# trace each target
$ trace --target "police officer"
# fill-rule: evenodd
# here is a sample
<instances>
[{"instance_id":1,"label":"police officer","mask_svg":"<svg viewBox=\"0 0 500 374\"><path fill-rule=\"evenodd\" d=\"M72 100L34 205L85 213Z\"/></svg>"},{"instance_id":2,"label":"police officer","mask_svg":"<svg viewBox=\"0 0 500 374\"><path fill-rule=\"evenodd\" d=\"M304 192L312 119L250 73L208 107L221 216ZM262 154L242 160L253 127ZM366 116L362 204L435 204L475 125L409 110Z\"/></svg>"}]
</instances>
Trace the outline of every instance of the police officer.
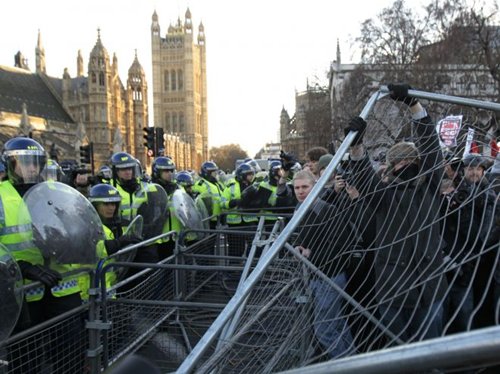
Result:
<instances>
[{"instance_id":1,"label":"police officer","mask_svg":"<svg viewBox=\"0 0 500 374\"><path fill-rule=\"evenodd\" d=\"M175 179L175 164L171 158L164 156L160 156L155 159L152 165L152 181L162 186L168 194L168 204L169 214L162 231L164 233L172 231L179 233L181 230L182 226L175 214L171 199L174 192L179 188ZM172 255L175 247L175 242L171 235L159 240L158 249L159 259L162 260Z\"/></svg>"},{"instance_id":2,"label":"police officer","mask_svg":"<svg viewBox=\"0 0 500 374\"><path fill-rule=\"evenodd\" d=\"M104 166L101 166L98 172L96 177L97 183L98 184L100 183L109 184L112 178L112 172L111 168L107 165L102 165Z\"/></svg>"},{"instance_id":3,"label":"police officer","mask_svg":"<svg viewBox=\"0 0 500 374\"><path fill-rule=\"evenodd\" d=\"M123 232L122 223L119 214L119 207L122 198L118 190L114 187L108 184L97 184L91 188L88 198L96 210L102 222L105 236L105 240L99 241L97 245L97 258L103 259L117 252L121 249L129 245L138 243L141 238L135 237L123 236ZM79 279L82 297L83 300L88 300L89 278L87 274ZM106 275L106 286L108 288L115 284L117 279L116 274L112 271L108 271Z\"/></svg>"},{"instance_id":4,"label":"police officer","mask_svg":"<svg viewBox=\"0 0 500 374\"><path fill-rule=\"evenodd\" d=\"M221 212L221 204L223 188L217 179L219 167L212 161L206 161L201 165L200 174L200 181L196 182L193 188L193 192L198 193L198 198L202 199L206 206L209 214L211 216L210 225L210 229L215 229L217 225L218 219Z\"/></svg>"},{"instance_id":5,"label":"police officer","mask_svg":"<svg viewBox=\"0 0 500 374\"><path fill-rule=\"evenodd\" d=\"M277 195L278 185L281 183L286 183L286 179L284 177L284 172L281 161L274 160L269 163L269 171L267 180L264 180L254 184L249 187L242 193L242 197L240 203L240 207L247 209L259 209L263 213L271 213L274 208L279 208L284 206L287 200ZM266 223L272 223L277 220L277 216L266 216Z\"/></svg>"},{"instance_id":6,"label":"police officer","mask_svg":"<svg viewBox=\"0 0 500 374\"><path fill-rule=\"evenodd\" d=\"M1 231L0 240L11 252L18 263L24 278L28 280L41 282L42 286L27 291L26 299L29 307L31 324L40 323L57 315L79 306L81 302L77 277L73 276L63 278L60 274L74 269L78 266L58 264L50 259L44 259L39 249L34 246L29 214L23 214L25 221L21 222L20 212L27 209L22 198L28 189L42 180L40 174L46 160L45 152L42 146L33 139L18 137L7 141L4 146L3 156L7 166L8 179L0 185L0 223Z\"/></svg>"},{"instance_id":7,"label":"police officer","mask_svg":"<svg viewBox=\"0 0 500 374\"><path fill-rule=\"evenodd\" d=\"M5 142L2 155L6 165L8 179L0 184L0 242L5 245L16 259L26 284L36 281L41 282L40 286L27 290L21 316L13 332L18 332L28 327L36 325L77 307L81 305L80 290L78 282L78 275L62 277L61 273L74 270L78 265L64 265L58 264L50 258L44 258L40 250L34 245L31 218L22 197L31 187L42 180L41 171L46 161L45 151L39 143L29 138L17 137ZM42 356L41 347L30 347L26 353L23 348L12 354L12 359L9 364L15 373L23 362L23 373L39 372ZM65 324L66 335L57 337L49 337L54 342L49 348L48 357L52 357L64 347L75 343L69 342L69 337L74 336L83 328L77 319ZM62 369L55 361L51 372L60 373ZM72 365L72 360L81 360L77 355L66 360L66 364Z\"/></svg>"},{"instance_id":8,"label":"police officer","mask_svg":"<svg viewBox=\"0 0 500 374\"><path fill-rule=\"evenodd\" d=\"M241 215L234 212L234 209L238 207L241 201L241 192L243 191L252 184L255 178L255 171L251 165L244 163L237 167L234 178L223 191L222 209L228 213L226 217L226 223L232 228L241 230L245 226L257 223L257 217L253 215ZM241 255L243 252L237 248L244 246L245 236L234 234L236 235L228 235L229 253L231 255Z\"/></svg>"},{"instance_id":9,"label":"police officer","mask_svg":"<svg viewBox=\"0 0 500 374\"><path fill-rule=\"evenodd\" d=\"M117 152L111 156L112 178L112 184L119 192L121 196L120 215L123 224L128 224L136 217L138 209L143 203L147 202L147 192L149 188L145 182L139 181L140 173L138 169L138 165L136 159L128 153L124 152ZM156 245L149 245L138 250L134 262L153 263L159 262ZM128 273L130 274L137 272L135 268Z\"/></svg>"},{"instance_id":10,"label":"police officer","mask_svg":"<svg viewBox=\"0 0 500 374\"><path fill-rule=\"evenodd\" d=\"M187 171L180 171L175 175L176 182L179 187L183 188L186 193L194 199L195 199L197 195L193 190L194 183L194 179L192 175Z\"/></svg>"}]
</instances>

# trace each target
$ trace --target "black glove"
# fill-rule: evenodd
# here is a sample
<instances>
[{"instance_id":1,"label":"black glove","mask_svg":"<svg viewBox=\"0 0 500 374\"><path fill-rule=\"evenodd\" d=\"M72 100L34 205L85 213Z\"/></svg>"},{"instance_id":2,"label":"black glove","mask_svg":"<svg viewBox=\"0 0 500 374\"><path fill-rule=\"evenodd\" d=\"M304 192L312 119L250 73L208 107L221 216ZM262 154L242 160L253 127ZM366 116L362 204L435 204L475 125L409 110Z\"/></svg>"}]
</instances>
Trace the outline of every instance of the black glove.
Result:
<instances>
[{"instance_id":1,"label":"black glove","mask_svg":"<svg viewBox=\"0 0 500 374\"><path fill-rule=\"evenodd\" d=\"M356 136L351 144L351 145L355 145L363 143L362 142L363 136L365 132L367 124L365 120L363 118L359 117L355 117L350 120L348 125L344 130L345 135L347 136L347 134L351 131L357 131L357 135Z\"/></svg>"},{"instance_id":2,"label":"black glove","mask_svg":"<svg viewBox=\"0 0 500 374\"><path fill-rule=\"evenodd\" d=\"M282 163L284 172L285 171L289 171L296 163L297 162L293 154L284 152L285 151L281 150L280 155L280 159Z\"/></svg>"},{"instance_id":3,"label":"black glove","mask_svg":"<svg viewBox=\"0 0 500 374\"><path fill-rule=\"evenodd\" d=\"M233 208L239 205L241 201L241 199L234 199L230 200L228 204L229 208Z\"/></svg>"},{"instance_id":4,"label":"black glove","mask_svg":"<svg viewBox=\"0 0 500 374\"><path fill-rule=\"evenodd\" d=\"M418 101L416 98L410 97L408 95L408 90L413 88L408 84L404 83L401 83L397 84L390 84L387 86L390 92L390 96L393 100L402 102L409 106L411 106L415 105Z\"/></svg>"},{"instance_id":5,"label":"black glove","mask_svg":"<svg viewBox=\"0 0 500 374\"><path fill-rule=\"evenodd\" d=\"M121 237L117 239L113 239L105 240L104 243L108 256L113 254L117 252L121 249L129 245L138 243L141 241L140 238L125 236L121 236Z\"/></svg>"},{"instance_id":6,"label":"black glove","mask_svg":"<svg viewBox=\"0 0 500 374\"><path fill-rule=\"evenodd\" d=\"M41 265L33 265L25 261L18 261L18 264L21 270L23 277L27 279L40 282L46 286L50 288L57 286L58 282L62 280L61 274L49 268L45 267Z\"/></svg>"}]
</instances>

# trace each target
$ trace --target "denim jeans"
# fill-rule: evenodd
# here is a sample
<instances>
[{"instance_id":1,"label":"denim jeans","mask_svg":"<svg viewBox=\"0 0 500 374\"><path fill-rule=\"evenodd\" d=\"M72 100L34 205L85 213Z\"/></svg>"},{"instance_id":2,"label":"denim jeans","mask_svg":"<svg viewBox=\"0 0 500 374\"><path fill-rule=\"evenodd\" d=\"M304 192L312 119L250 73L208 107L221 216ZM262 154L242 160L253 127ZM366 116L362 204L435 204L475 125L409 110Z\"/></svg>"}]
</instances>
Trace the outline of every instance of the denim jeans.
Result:
<instances>
[{"instance_id":1,"label":"denim jeans","mask_svg":"<svg viewBox=\"0 0 500 374\"><path fill-rule=\"evenodd\" d=\"M448 296L447 311L446 316L447 322L452 318L454 318L449 332L463 332L468 330L468 324L473 312L474 306L474 296L472 287L469 288L457 285L452 285ZM454 316L457 310L458 308L458 313ZM471 324L471 328L473 328L473 324Z\"/></svg>"},{"instance_id":2,"label":"denim jeans","mask_svg":"<svg viewBox=\"0 0 500 374\"><path fill-rule=\"evenodd\" d=\"M346 317L341 315L345 311L344 306L345 304L340 294L326 282L318 279L310 282L310 286L314 297L314 327L315 335L325 351L329 354L331 358L339 358L354 353L353 340L347 321ZM340 274L331 278L340 288L345 289L347 281L345 273Z\"/></svg>"},{"instance_id":3,"label":"denim jeans","mask_svg":"<svg viewBox=\"0 0 500 374\"><path fill-rule=\"evenodd\" d=\"M437 301L430 306L424 307L417 306L413 308L396 307L386 303L379 305L379 311L381 315L381 321L391 332L402 340L406 342L435 338L442 335L443 325L443 310L442 301Z\"/></svg>"}]
</instances>

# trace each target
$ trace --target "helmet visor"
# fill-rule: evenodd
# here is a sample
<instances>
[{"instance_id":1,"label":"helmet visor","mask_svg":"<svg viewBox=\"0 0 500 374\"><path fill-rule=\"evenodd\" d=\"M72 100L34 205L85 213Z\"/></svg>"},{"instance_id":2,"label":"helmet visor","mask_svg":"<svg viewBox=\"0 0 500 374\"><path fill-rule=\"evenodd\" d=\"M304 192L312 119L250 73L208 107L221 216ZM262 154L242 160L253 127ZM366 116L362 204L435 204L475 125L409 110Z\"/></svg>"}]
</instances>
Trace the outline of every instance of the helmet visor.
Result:
<instances>
[{"instance_id":1,"label":"helmet visor","mask_svg":"<svg viewBox=\"0 0 500 374\"><path fill-rule=\"evenodd\" d=\"M45 166L41 173L42 179L46 181L62 181L62 174L61 170L57 167L51 166Z\"/></svg>"},{"instance_id":2,"label":"helmet visor","mask_svg":"<svg viewBox=\"0 0 500 374\"><path fill-rule=\"evenodd\" d=\"M44 153L29 153L19 151L9 154L6 153L9 175L9 179L15 184L34 184L39 182L42 180L41 175L41 171L45 165L46 157Z\"/></svg>"}]
</instances>

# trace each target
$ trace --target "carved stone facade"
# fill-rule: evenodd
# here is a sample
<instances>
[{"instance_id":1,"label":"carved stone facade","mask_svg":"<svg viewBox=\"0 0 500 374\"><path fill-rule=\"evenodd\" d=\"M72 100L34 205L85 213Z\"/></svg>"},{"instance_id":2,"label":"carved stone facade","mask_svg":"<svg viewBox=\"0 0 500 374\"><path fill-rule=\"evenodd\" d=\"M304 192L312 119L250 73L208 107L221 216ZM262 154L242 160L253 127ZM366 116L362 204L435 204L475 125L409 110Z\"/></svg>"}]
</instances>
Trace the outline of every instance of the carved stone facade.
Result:
<instances>
[{"instance_id":1,"label":"carved stone facade","mask_svg":"<svg viewBox=\"0 0 500 374\"><path fill-rule=\"evenodd\" d=\"M295 104L296 112L291 118L285 108L282 109L280 119L280 139L281 147L284 151L293 153L300 160L304 160L308 149L318 146L327 147L330 140L328 136L330 125L330 108L328 90L318 87L311 87L308 85L306 91L300 92L296 92L295 99Z\"/></svg>"},{"instance_id":2,"label":"carved stone facade","mask_svg":"<svg viewBox=\"0 0 500 374\"><path fill-rule=\"evenodd\" d=\"M171 156L177 164L177 168L181 169L183 165L198 170L202 162L208 159L208 131L207 108L206 62L204 26L200 22L196 42L194 38L191 15L189 8L185 14L184 23L179 17L175 26L170 25L166 35L162 38L157 12L153 13L151 29L152 50L154 125L163 128L167 138L165 145L165 154Z\"/></svg>"},{"instance_id":3,"label":"carved stone facade","mask_svg":"<svg viewBox=\"0 0 500 374\"><path fill-rule=\"evenodd\" d=\"M88 142L94 142L94 159L96 168L108 162L111 154L118 150L128 151L143 163L147 161L142 136L142 128L148 125L147 83L143 69L136 56L129 70L126 85L123 84L118 74L118 60L115 54L111 62L98 31L97 41L89 57L87 76L84 76L83 57L79 51L77 58L77 77L71 78L66 68L62 78L46 76L45 54L39 33L36 49L36 73L31 73L19 52L16 59L17 68L0 67L0 95L7 98L0 101L0 114L1 142L20 133L31 136L43 144L47 151L55 145L59 160L66 159L79 161L79 146Z\"/></svg>"}]
</instances>

